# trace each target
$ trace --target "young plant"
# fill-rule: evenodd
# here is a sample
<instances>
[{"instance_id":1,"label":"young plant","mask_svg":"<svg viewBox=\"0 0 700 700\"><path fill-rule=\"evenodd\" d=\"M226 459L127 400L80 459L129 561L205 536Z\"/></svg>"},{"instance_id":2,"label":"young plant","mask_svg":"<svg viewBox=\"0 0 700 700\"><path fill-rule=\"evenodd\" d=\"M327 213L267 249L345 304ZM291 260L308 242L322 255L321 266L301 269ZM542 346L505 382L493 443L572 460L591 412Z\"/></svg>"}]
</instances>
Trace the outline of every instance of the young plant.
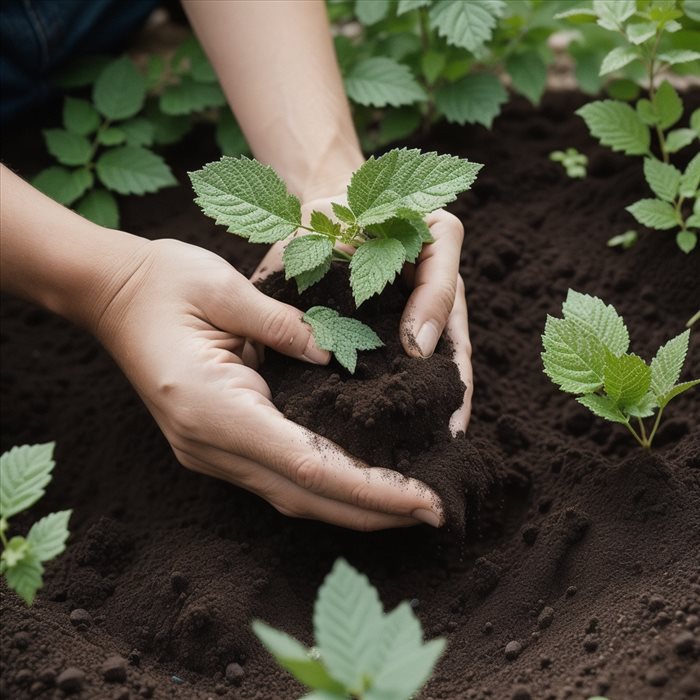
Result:
<instances>
[{"instance_id":1,"label":"young plant","mask_svg":"<svg viewBox=\"0 0 700 700\"><path fill-rule=\"evenodd\" d=\"M577 401L601 418L624 425L642 447L649 448L657 432L664 409L672 399L700 383L700 379L678 383L689 345L689 329L662 345L649 365L639 356L629 353L629 334L623 320L612 307L598 298L570 290L562 307L563 319L548 316L542 338L544 350L542 357L545 372L562 391L578 395ZM650 432L646 428L643 419L652 417L657 412Z\"/></svg>"},{"instance_id":2,"label":"young plant","mask_svg":"<svg viewBox=\"0 0 700 700\"><path fill-rule=\"evenodd\" d=\"M683 172L670 162L670 156L700 139L700 109L691 114L689 128L676 128L683 114L683 102L674 87L667 81L659 82L659 76L673 66L700 61L700 52L688 49L661 49L667 36L681 30L684 13L674 0L648 3L631 0L594 0L592 9L570 9L558 17L587 18L596 22L598 26L621 37L623 44L612 49L603 60L599 74L606 75L630 65L642 66L648 89L648 98L639 99L634 108L621 100L606 100L589 103L576 112L585 120L592 135L604 145L627 155L644 156L644 176L655 197L642 199L626 208L640 224L659 230L675 230L677 246L687 254L697 246L697 231L700 227L700 205L698 189L700 184L700 154L696 155ZM652 150L652 129L656 137L656 155ZM689 5L686 1L682 6L690 15Z\"/></svg>"},{"instance_id":3,"label":"young plant","mask_svg":"<svg viewBox=\"0 0 700 700\"><path fill-rule=\"evenodd\" d=\"M587 173L588 158L583 154L574 148L568 148L564 151L553 151L549 156L550 160L561 163L569 177L574 179L579 178L584 178Z\"/></svg>"},{"instance_id":4,"label":"young plant","mask_svg":"<svg viewBox=\"0 0 700 700\"><path fill-rule=\"evenodd\" d=\"M8 584L28 605L32 604L37 592L42 587L43 563L54 558L63 552L69 535L68 526L71 510L57 512L47 515L32 525L26 538L18 535L8 538L9 519L32 506L44 495L46 486L50 483L55 463L53 459L54 443L14 447L0 456L0 539L3 549L0 559L0 571Z\"/></svg>"},{"instance_id":5,"label":"young plant","mask_svg":"<svg viewBox=\"0 0 700 700\"><path fill-rule=\"evenodd\" d=\"M338 559L318 592L313 617L316 646L309 649L292 637L259 621L253 622L253 631L280 665L311 690L303 700L409 700L426 683L445 647L445 639L439 638L423 643L421 624L406 601L386 615L377 593L366 578L342 559Z\"/></svg>"},{"instance_id":6,"label":"young plant","mask_svg":"<svg viewBox=\"0 0 700 700\"><path fill-rule=\"evenodd\" d=\"M415 263L423 246L433 241L423 216L452 201L473 183L481 166L457 157L404 148L392 150L378 158L371 157L353 175L347 191L347 204L332 202L333 219L321 211L312 211L308 225L302 224L300 200L286 190L284 182L271 168L251 159L225 157L189 174L202 211L229 230L255 243L273 243L285 240L300 229L308 234L292 238L284 250L283 259L286 279L294 278L300 294L325 276L334 261L349 265L352 293L358 307L369 298L382 292L386 285L392 283L406 262ZM320 345L334 352L338 360L352 372L355 365L355 350L377 347L382 343L370 329L356 321L338 317L335 311L316 306L306 316ZM341 244L355 249L353 256L336 247Z\"/></svg>"}]
</instances>

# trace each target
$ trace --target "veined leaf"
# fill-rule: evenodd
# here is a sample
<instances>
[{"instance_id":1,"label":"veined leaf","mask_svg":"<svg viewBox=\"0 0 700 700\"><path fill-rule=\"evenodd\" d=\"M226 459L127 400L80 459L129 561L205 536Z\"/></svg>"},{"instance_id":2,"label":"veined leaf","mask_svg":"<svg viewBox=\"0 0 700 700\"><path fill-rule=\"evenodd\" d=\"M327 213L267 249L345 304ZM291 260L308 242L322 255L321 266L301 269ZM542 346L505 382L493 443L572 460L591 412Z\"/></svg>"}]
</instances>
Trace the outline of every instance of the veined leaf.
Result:
<instances>
[{"instance_id":1,"label":"veined leaf","mask_svg":"<svg viewBox=\"0 0 700 700\"><path fill-rule=\"evenodd\" d=\"M89 220L103 227L117 229L119 226L119 212L117 202L114 196L106 190L102 189L94 189L79 201L76 206L76 211Z\"/></svg>"},{"instance_id":2,"label":"veined leaf","mask_svg":"<svg viewBox=\"0 0 700 700\"><path fill-rule=\"evenodd\" d=\"M146 118L141 117L138 117L119 123L119 130L125 134L127 145L134 146L151 146L154 140L155 128L154 124Z\"/></svg>"},{"instance_id":3,"label":"veined leaf","mask_svg":"<svg viewBox=\"0 0 700 700\"><path fill-rule=\"evenodd\" d=\"M644 155L649 153L650 143L650 133L648 128L641 120L635 111L627 104L610 100L603 100L585 105L575 112L585 120L591 133L603 144L628 155Z\"/></svg>"},{"instance_id":4,"label":"veined leaf","mask_svg":"<svg viewBox=\"0 0 700 700\"><path fill-rule=\"evenodd\" d=\"M577 401L586 407L597 416L613 422L624 424L628 423L628 419L614 401L608 397L595 394L590 394L576 398Z\"/></svg>"},{"instance_id":5,"label":"veined leaf","mask_svg":"<svg viewBox=\"0 0 700 700\"><path fill-rule=\"evenodd\" d=\"M547 67L538 52L534 50L530 50L517 54L511 55L506 61L506 67L512 81L513 89L524 95L534 104L538 104L545 89L547 78Z\"/></svg>"},{"instance_id":6,"label":"veined leaf","mask_svg":"<svg viewBox=\"0 0 700 700\"><path fill-rule=\"evenodd\" d=\"M313 210L311 213L310 218L310 227L316 232L330 236L335 239L341 234L341 228L339 224L331 220L327 215L322 212Z\"/></svg>"},{"instance_id":7,"label":"veined leaf","mask_svg":"<svg viewBox=\"0 0 700 700\"><path fill-rule=\"evenodd\" d=\"M430 8L430 25L451 45L463 48L473 53L478 51L486 42L490 40L498 20L503 14L506 8L506 4L500 0L471 0L467 2L460 0L439 0Z\"/></svg>"},{"instance_id":8,"label":"veined leaf","mask_svg":"<svg viewBox=\"0 0 700 700\"><path fill-rule=\"evenodd\" d=\"M63 124L66 130L72 133L82 136L86 136L94 132L98 127L101 120L99 114L91 104L86 100L66 97L63 106Z\"/></svg>"},{"instance_id":9,"label":"veined leaf","mask_svg":"<svg viewBox=\"0 0 700 700\"><path fill-rule=\"evenodd\" d=\"M438 110L446 117L449 122L461 124L472 123L479 123L490 129L494 119L500 114L502 104L507 101L507 93L497 76L483 73L476 73L464 77L457 81L440 87L436 92L435 99Z\"/></svg>"},{"instance_id":10,"label":"veined leaf","mask_svg":"<svg viewBox=\"0 0 700 700\"><path fill-rule=\"evenodd\" d=\"M98 177L106 187L121 194L135 194L140 195L156 191L165 187L177 185L177 183L170 169L161 156L141 147L127 146L122 146L107 151L101 155L96 164L96 170Z\"/></svg>"},{"instance_id":11,"label":"veined leaf","mask_svg":"<svg viewBox=\"0 0 700 700\"><path fill-rule=\"evenodd\" d=\"M674 166L670 164L662 162L653 158L646 158L644 161L644 174L647 182L656 196L661 200L672 203L678 194L682 173Z\"/></svg>"},{"instance_id":12,"label":"veined leaf","mask_svg":"<svg viewBox=\"0 0 700 700\"><path fill-rule=\"evenodd\" d=\"M331 259L333 244L332 240L322 235L311 234L294 238L286 247L283 254L283 259L285 271L285 276L287 280L320 267Z\"/></svg>"},{"instance_id":13,"label":"veined leaf","mask_svg":"<svg viewBox=\"0 0 700 700\"><path fill-rule=\"evenodd\" d=\"M667 135L666 140L666 150L670 153L675 153L689 145L698 138L697 132L695 130L687 128L671 130Z\"/></svg>"},{"instance_id":14,"label":"veined leaf","mask_svg":"<svg viewBox=\"0 0 700 700\"><path fill-rule=\"evenodd\" d=\"M688 198L696 196L697 191L700 186L700 152L695 155L686 168L683 174L679 190L681 195Z\"/></svg>"},{"instance_id":15,"label":"veined leaf","mask_svg":"<svg viewBox=\"0 0 700 700\"><path fill-rule=\"evenodd\" d=\"M295 281L297 285L298 293L301 294L307 289L321 280L327 273L330 269L332 262L332 258L329 258L318 266L309 271L298 274L295 278Z\"/></svg>"},{"instance_id":16,"label":"veined leaf","mask_svg":"<svg viewBox=\"0 0 700 700\"><path fill-rule=\"evenodd\" d=\"M657 29L656 23L652 22L644 22L626 25L626 34L629 41L636 45L642 44L651 38L655 36Z\"/></svg>"},{"instance_id":17,"label":"veined leaf","mask_svg":"<svg viewBox=\"0 0 700 700\"><path fill-rule=\"evenodd\" d=\"M94 179L90 171L84 168L72 170L57 166L52 166L39 173L32 181L32 185L45 194L61 204L68 206L78 199L92 186Z\"/></svg>"},{"instance_id":18,"label":"veined leaf","mask_svg":"<svg viewBox=\"0 0 700 700\"><path fill-rule=\"evenodd\" d=\"M401 15L407 12L424 7L429 6L432 0L399 0L397 10L397 15Z\"/></svg>"},{"instance_id":19,"label":"veined leaf","mask_svg":"<svg viewBox=\"0 0 700 700\"><path fill-rule=\"evenodd\" d=\"M606 55L602 63L599 74L602 76L621 69L622 68L638 58L638 53L636 49L632 47L616 47Z\"/></svg>"},{"instance_id":20,"label":"veined leaf","mask_svg":"<svg viewBox=\"0 0 700 700\"><path fill-rule=\"evenodd\" d=\"M352 257L350 264L350 282L355 302L358 307L365 301L376 294L380 294L388 283L393 281L402 268L406 258L406 250L401 242L395 239L373 239L360 246Z\"/></svg>"},{"instance_id":21,"label":"veined leaf","mask_svg":"<svg viewBox=\"0 0 700 700\"><path fill-rule=\"evenodd\" d=\"M186 76L182 76L179 84L168 86L161 96L159 102L162 112L167 115L174 116L186 115L212 107L220 107L226 104L226 99L219 85L215 83L198 82Z\"/></svg>"},{"instance_id":22,"label":"veined leaf","mask_svg":"<svg viewBox=\"0 0 700 700\"><path fill-rule=\"evenodd\" d=\"M28 534L27 539L33 555L41 562L50 560L62 553L65 548L65 543L69 535L68 524L72 511L67 510L49 514L33 524Z\"/></svg>"},{"instance_id":23,"label":"veined leaf","mask_svg":"<svg viewBox=\"0 0 700 700\"><path fill-rule=\"evenodd\" d=\"M668 230L679 226L679 222L674 207L667 202L656 199L642 199L627 207L626 210L631 213L638 222L646 226L659 230Z\"/></svg>"},{"instance_id":24,"label":"veined leaf","mask_svg":"<svg viewBox=\"0 0 700 700\"><path fill-rule=\"evenodd\" d=\"M145 80L128 57L124 56L110 63L99 75L93 89L93 102L98 111L104 116L112 120L121 120L130 118L137 114L143 106L146 94Z\"/></svg>"},{"instance_id":25,"label":"veined leaf","mask_svg":"<svg viewBox=\"0 0 700 700\"><path fill-rule=\"evenodd\" d=\"M663 408L675 397L700 384L700 379L696 379L687 382L681 383L672 388L668 393L659 398L659 406Z\"/></svg>"},{"instance_id":26,"label":"veined leaf","mask_svg":"<svg viewBox=\"0 0 700 700\"><path fill-rule=\"evenodd\" d=\"M589 333L596 337L613 355L618 356L627 352L629 345L629 334L623 319L617 312L612 305L608 305L599 298L577 292L570 289L562 306L562 311L565 318L575 320Z\"/></svg>"},{"instance_id":27,"label":"veined leaf","mask_svg":"<svg viewBox=\"0 0 700 700\"><path fill-rule=\"evenodd\" d=\"M681 49L677 50L672 50L658 54L658 59L667 63L670 65L675 65L700 60L700 52L686 49Z\"/></svg>"},{"instance_id":28,"label":"veined leaf","mask_svg":"<svg viewBox=\"0 0 700 700\"><path fill-rule=\"evenodd\" d=\"M655 111L658 116L658 123L661 128L665 130L674 125L681 117L683 113L683 104L676 90L668 81L664 81L657 90L654 97L653 104Z\"/></svg>"},{"instance_id":29,"label":"veined leaf","mask_svg":"<svg viewBox=\"0 0 700 700\"><path fill-rule=\"evenodd\" d=\"M598 24L608 30L615 31L622 26L624 22L635 14L636 10L636 4L635 0L594 0L593 4L593 8L598 16Z\"/></svg>"},{"instance_id":30,"label":"veined leaf","mask_svg":"<svg viewBox=\"0 0 700 700\"><path fill-rule=\"evenodd\" d=\"M651 363L651 388L657 400L669 393L679 380L688 349L690 332L686 330L663 345L657 352Z\"/></svg>"},{"instance_id":31,"label":"veined leaf","mask_svg":"<svg viewBox=\"0 0 700 700\"><path fill-rule=\"evenodd\" d=\"M55 442L41 444L17 446L4 453L0 457L0 517L8 519L14 515L27 509L42 497L51 479L51 473L55 465L53 457Z\"/></svg>"},{"instance_id":32,"label":"veined leaf","mask_svg":"<svg viewBox=\"0 0 700 700\"><path fill-rule=\"evenodd\" d=\"M37 592L42 586L43 567L40 561L34 556L30 554L19 562L13 567L6 570L4 575L8 586L18 594L28 605L32 605Z\"/></svg>"},{"instance_id":33,"label":"veined leaf","mask_svg":"<svg viewBox=\"0 0 700 700\"><path fill-rule=\"evenodd\" d=\"M86 137L61 129L47 129L43 131L48 151L62 164L72 166L87 164L90 159L92 154L92 148L90 143Z\"/></svg>"},{"instance_id":34,"label":"veined leaf","mask_svg":"<svg viewBox=\"0 0 700 700\"><path fill-rule=\"evenodd\" d=\"M676 242L678 246L683 252L687 254L693 251L697 245L697 234L690 231L685 230L677 232L676 236Z\"/></svg>"},{"instance_id":35,"label":"veined leaf","mask_svg":"<svg viewBox=\"0 0 700 700\"><path fill-rule=\"evenodd\" d=\"M617 357L610 352L606 358L604 372L604 384L605 392L618 406L623 407L636 404L644 397L649 389L651 381L651 369L639 356L632 354L625 354Z\"/></svg>"},{"instance_id":36,"label":"veined leaf","mask_svg":"<svg viewBox=\"0 0 700 700\"><path fill-rule=\"evenodd\" d=\"M372 57L360 61L353 67L345 78L345 88L350 99L359 104L377 107L406 105L425 100L426 96L424 91L415 79L408 67L390 58L382 57Z\"/></svg>"}]
</instances>

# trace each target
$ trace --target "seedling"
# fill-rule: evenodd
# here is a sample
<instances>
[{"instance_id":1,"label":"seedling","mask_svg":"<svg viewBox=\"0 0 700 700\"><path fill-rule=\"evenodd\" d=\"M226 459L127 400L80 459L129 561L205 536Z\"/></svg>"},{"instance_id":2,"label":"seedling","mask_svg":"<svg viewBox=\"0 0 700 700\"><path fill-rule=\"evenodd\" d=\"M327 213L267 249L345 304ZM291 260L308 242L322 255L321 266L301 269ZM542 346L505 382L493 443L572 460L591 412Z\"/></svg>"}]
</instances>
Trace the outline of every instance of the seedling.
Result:
<instances>
[{"instance_id":1,"label":"seedling","mask_svg":"<svg viewBox=\"0 0 700 700\"><path fill-rule=\"evenodd\" d=\"M323 212L312 210L308 226L302 223L300 200L286 190L284 182L271 168L251 159L225 157L189 174L197 196L196 201L205 213L228 230L256 243L273 243L285 240L300 229L308 234L292 238L284 250L283 259L286 279L294 278L300 294L325 276L334 261L349 265L352 293L358 307L393 281L405 264L416 262L424 244L433 242L423 216L452 201L473 183L481 165L452 156L404 148L392 150L378 158L371 157L353 175L347 191L347 204L332 202L333 219ZM335 318L326 307L314 307L306 316L320 345L334 352L338 360L352 372L355 366L354 351L380 346L381 341L369 328L349 319ZM355 249L353 256L335 246Z\"/></svg>"},{"instance_id":2,"label":"seedling","mask_svg":"<svg viewBox=\"0 0 700 700\"><path fill-rule=\"evenodd\" d=\"M624 425L642 447L649 449L657 432L664 409L672 399L700 383L700 379L678 383L688 349L690 330L685 331L662 346L649 365L639 356L629 353L629 334L623 320L612 306L606 304L598 298L570 290L562 307L563 319L548 316L542 340L544 349L542 356L545 372L562 391L578 395L577 401L601 418ZM646 429L643 419L652 417L657 413L650 432Z\"/></svg>"},{"instance_id":3,"label":"seedling","mask_svg":"<svg viewBox=\"0 0 700 700\"><path fill-rule=\"evenodd\" d=\"M409 700L426 683L445 647L445 639L439 638L423 644L421 624L406 601L386 615L377 593L366 578L342 559L338 559L318 592L313 617L316 646L309 649L292 637L259 621L253 622L253 631L279 664L312 691L303 700Z\"/></svg>"},{"instance_id":4,"label":"seedling","mask_svg":"<svg viewBox=\"0 0 700 700\"><path fill-rule=\"evenodd\" d=\"M551 152L549 157L552 161L561 163L569 177L574 179L579 178L584 178L587 173L588 158L583 154L574 148L568 148L564 151L559 150Z\"/></svg>"},{"instance_id":5,"label":"seedling","mask_svg":"<svg viewBox=\"0 0 700 700\"><path fill-rule=\"evenodd\" d=\"M26 538L16 535L8 539L9 519L32 506L44 495L46 486L50 483L55 463L53 459L54 443L17 446L0 456L0 539L3 549L0 559L0 571L8 584L28 605L32 604L38 590L42 587L43 563L54 558L63 552L69 535L68 524L72 511L68 510L49 514L32 525Z\"/></svg>"}]
</instances>

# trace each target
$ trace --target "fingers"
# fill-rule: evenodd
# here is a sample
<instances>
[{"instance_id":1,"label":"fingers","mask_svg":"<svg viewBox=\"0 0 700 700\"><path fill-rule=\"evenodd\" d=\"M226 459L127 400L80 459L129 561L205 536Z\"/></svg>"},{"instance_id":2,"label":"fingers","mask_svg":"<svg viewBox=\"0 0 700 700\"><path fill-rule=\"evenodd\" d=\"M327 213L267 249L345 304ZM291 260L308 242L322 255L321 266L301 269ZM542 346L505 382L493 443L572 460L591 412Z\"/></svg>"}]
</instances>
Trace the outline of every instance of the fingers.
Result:
<instances>
[{"instance_id":1,"label":"fingers","mask_svg":"<svg viewBox=\"0 0 700 700\"><path fill-rule=\"evenodd\" d=\"M466 430L470 418L473 389L473 375L471 363L471 357L472 349L469 334L467 305L463 280L460 275L457 280L455 301L446 326L446 331L453 345L454 361L459 369L460 377L466 387L462 406L451 416L449 426L453 435Z\"/></svg>"},{"instance_id":2,"label":"fingers","mask_svg":"<svg viewBox=\"0 0 700 700\"><path fill-rule=\"evenodd\" d=\"M453 308L458 274L463 233L462 223L455 217L444 211L437 211L426 219L435 242L424 247L417 262L414 275L414 289L408 301L401 320L401 334L402 344L407 354L414 357L430 357L433 353Z\"/></svg>"}]
</instances>

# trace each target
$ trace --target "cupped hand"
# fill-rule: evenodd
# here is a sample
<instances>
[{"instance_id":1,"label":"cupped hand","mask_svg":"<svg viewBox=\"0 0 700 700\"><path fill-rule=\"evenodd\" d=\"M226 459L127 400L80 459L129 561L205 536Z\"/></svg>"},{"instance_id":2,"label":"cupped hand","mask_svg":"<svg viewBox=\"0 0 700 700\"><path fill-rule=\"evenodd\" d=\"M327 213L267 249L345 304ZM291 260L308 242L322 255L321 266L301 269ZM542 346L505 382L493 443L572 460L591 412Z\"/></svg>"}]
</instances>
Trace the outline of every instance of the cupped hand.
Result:
<instances>
[{"instance_id":1,"label":"cupped hand","mask_svg":"<svg viewBox=\"0 0 700 700\"><path fill-rule=\"evenodd\" d=\"M450 428L453 434L466 430L469 422L473 389L473 378L467 307L464 284L459 271L461 248L465 231L458 218L444 210L438 210L425 217L434 242L424 246L415 264L406 264L402 275L413 288L402 316L400 332L402 345L409 356L427 358L432 355L442 334L446 333L453 345L453 358L465 387L463 404L450 418ZM283 267L282 256L287 241L274 244L263 259L251 278L254 282ZM333 218L331 202L346 203L345 193L333 197L321 198L305 203L301 210L306 221L312 210L319 210Z\"/></svg>"},{"instance_id":2,"label":"cupped hand","mask_svg":"<svg viewBox=\"0 0 700 700\"><path fill-rule=\"evenodd\" d=\"M261 294L246 278L218 256L200 248L175 241L153 241L140 248L134 269L100 316L93 330L125 372L163 431L179 461L186 467L231 482L264 498L284 515L318 520L358 530L368 530L415 525L422 521L438 527L443 521L439 500L424 484L387 469L371 468L343 452L337 445L289 421L274 407L268 386L256 371L257 355L251 342L258 342L305 362L326 364L330 355L316 346L309 327L301 321L301 311Z\"/></svg>"}]
</instances>

